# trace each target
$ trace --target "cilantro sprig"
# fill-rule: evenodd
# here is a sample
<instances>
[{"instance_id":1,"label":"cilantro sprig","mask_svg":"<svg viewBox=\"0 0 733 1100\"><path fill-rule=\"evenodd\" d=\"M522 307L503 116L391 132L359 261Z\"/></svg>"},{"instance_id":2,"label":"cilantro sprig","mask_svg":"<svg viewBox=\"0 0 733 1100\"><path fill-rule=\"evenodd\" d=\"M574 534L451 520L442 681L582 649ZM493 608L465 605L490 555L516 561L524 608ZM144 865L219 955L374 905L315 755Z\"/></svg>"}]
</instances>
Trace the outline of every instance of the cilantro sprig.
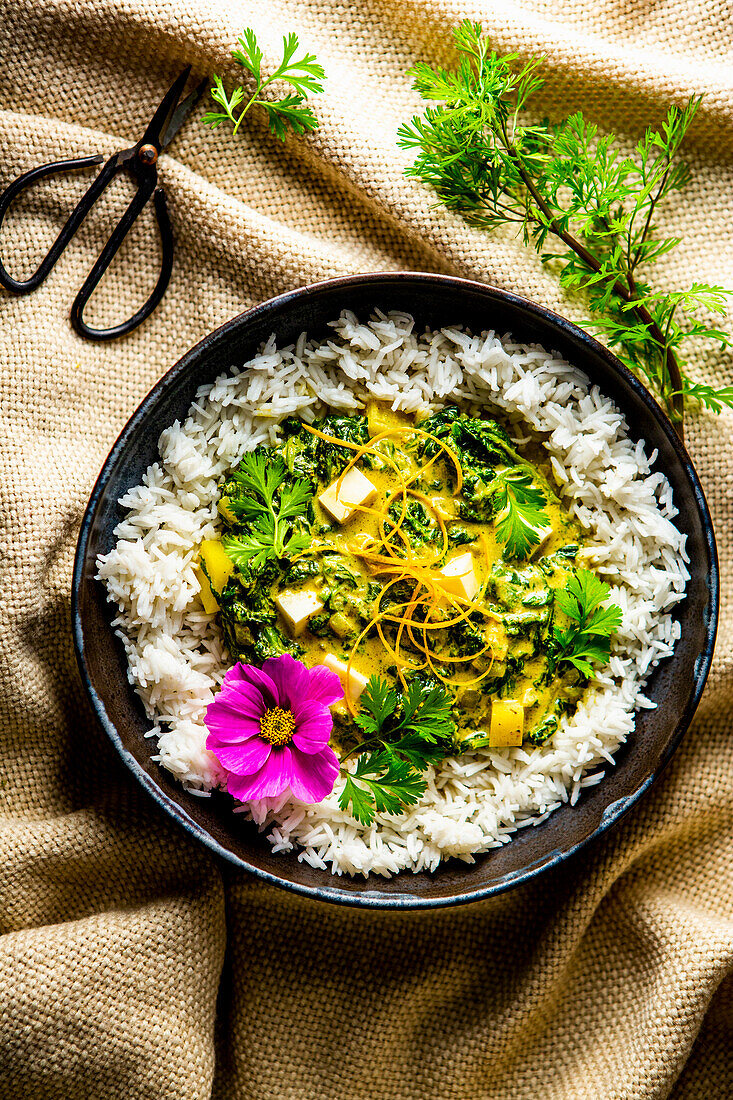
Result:
<instances>
[{"instance_id":1,"label":"cilantro sprig","mask_svg":"<svg viewBox=\"0 0 733 1100\"><path fill-rule=\"evenodd\" d=\"M239 567L257 570L262 568L269 559L291 557L310 546L310 536L292 523L305 515L312 496L310 485L303 479L286 481L287 470L284 461L278 456L267 456L261 451L255 450L244 455L233 477L248 495L229 499L228 507L250 527L242 535L226 536L222 539L223 548L232 561Z\"/></svg>"},{"instance_id":2,"label":"cilantro sprig","mask_svg":"<svg viewBox=\"0 0 733 1100\"><path fill-rule=\"evenodd\" d=\"M461 215L469 224L489 231L512 224L544 261L559 270L561 285L585 293L596 327L631 371L642 375L655 391L682 436L684 406L692 400L718 413L723 406L733 407L733 386L716 387L694 381L686 374L684 352L690 341L704 338L731 347L731 336L704 316L724 313L728 290L698 281L685 290L654 290L648 281L651 265L678 245L681 238L661 234L656 224L660 204L689 183L690 172L679 159L679 150L699 108L702 97L691 97L683 106L671 106L658 128L649 127L630 156L620 150L613 134L601 135L580 111L556 123L529 120L526 105L544 84L538 73L543 58L533 58L521 65L516 54L498 56L479 24L466 20L453 31L459 62L455 71L436 70L421 62L411 70L415 90L432 105L398 130L398 145L417 152L415 162L405 171L433 187L443 205Z\"/></svg>"},{"instance_id":3,"label":"cilantro sprig","mask_svg":"<svg viewBox=\"0 0 733 1100\"><path fill-rule=\"evenodd\" d=\"M417 802L426 790L426 781L421 777L427 767L437 763L447 755L455 729L449 694L439 685L411 681L405 692L399 692L380 677L372 675L361 697L362 709L354 721L364 735L364 740L349 755L360 753L355 772L347 775L339 803L342 809L347 810L362 824L372 824L376 812L398 814Z\"/></svg>"},{"instance_id":4,"label":"cilantro sprig","mask_svg":"<svg viewBox=\"0 0 733 1100\"><path fill-rule=\"evenodd\" d=\"M491 486L495 507L498 514L495 529L497 538L505 544L506 553L511 557L526 558L531 549L539 543L549 523L545 509L547 501L545 494L535 485L531 474L519 468L514 468L499 473Z\"/></svg>"},{"instance_id":5,"label":"cilantro sprig","mask_svg":"<svg viewBox=\"0 0 733 1100\"><path fill-rule=\"evenodd\" d=\"M211 97L223 110L206 111L202 121L214 128L230 121L236 134L245 116L254 105L262 108L266 113L270 129L274 135L284 141L289 130L299 134L318 128L318 121L306 97L323 92L324 71L313 54L305 53L300 59L295 56L299 46L297 35L291 32L283 37L282 57L276 69L268 78L262 72L263 54L254 31L247 27L237 41L237 48L232 51L232 57L254 78L255 86L250 95L243 86L236 86L231 93L227 93L222 79L214 74L214 84L210 91ZM263 98L264 90L277 81L286 83L294 90L276 100Z\"/></svg>"},{"instance_id":6,"label":"cilantro sprig","mask_svg":"<svg viewBox=\"0 0 733 1100\"><path fill-rule=\"evenodd\" d=\"M368 825L372 823L376 812L399 814L419 800L425 792L426 784L417 771L408 763L385 751L361 754L354 773L347 776L339 802L342 809L347 810L362 824Z\"/></svg>"},{"instance_id":7,"label":"cilantro sprig","mask_svg":"<svg viewBox=\"0 0 733 1100\"><path fill-rule=\"evenodd\" d=\"M558 589L555 593L556 606L572 621L566 630L553 629L553 640L555 644L557 664L569 663L588 678L594 672L593 663L606 664L610 654L610 636L622 625L622 609L614 604L602 606L609 597L610 587L588 570L578 569L573 573L565 589Z\"/></svg>"}]
</instances>

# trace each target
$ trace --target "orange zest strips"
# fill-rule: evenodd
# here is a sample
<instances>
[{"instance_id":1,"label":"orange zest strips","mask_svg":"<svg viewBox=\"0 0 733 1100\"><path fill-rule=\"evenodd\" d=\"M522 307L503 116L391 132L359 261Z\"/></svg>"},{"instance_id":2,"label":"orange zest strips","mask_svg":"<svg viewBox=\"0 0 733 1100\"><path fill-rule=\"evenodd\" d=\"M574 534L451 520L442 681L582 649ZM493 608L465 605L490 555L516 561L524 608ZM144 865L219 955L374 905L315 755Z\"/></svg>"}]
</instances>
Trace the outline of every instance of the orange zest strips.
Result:
<instances>
[{"instance_id":1,"label":"orange zest strips","mask_svg":"<svg viewBox=\"0 0 733 1100\"><path fill-rule=\"evenodd\" d=\"M450 543L446 523L428 496L413 487L413 483L442 458L450 462L455 470L454 497L460 493L464 481L459 457L450 446L433 434L412 426L397 426L379 433L362 445L340 439L303 422L303 428L324 441L354 452L337 479L337 493L349 471L366 455L373 454L395 472L396 486L379 506L355 505L354 510L377 518L379 536L370 547L350 550L373 575L387 580L377 600L376 611L353 643L347 660L346 681L348 686L355 652L371 632L375 631L383 648L394 664L403 689L407 690L406 667L411 673L425 669L447 686L457 689L480 682L490 673L493 664L492 642L488 640L477 653L454 657L438 653L428 638L470 619L471 612L478 613L484 618L502 618L487 607L443 589L433 570L448 552ZM434 518L441 537L441 546L417 557L404 527L410 497L417 500ZM404 473L405 465L377 448L383 440L406 435L431 440L439 448L428 461L412 473ZM490 650L491 660L487 668L474 678L462 679L443 675L435 665L460 665L474 661ZM383 601L388 592L400 582L412 583L408 599L382 610ZM432 619L435 603L448 604L448 618ZM481 543L488 570L491 564L488 541L482 531ZM407 639L418 660L402 656L402 647ZM353 718L357 712L347 690L345 696L346 707ZM390 507L399 499L402 504L395 519L389 513ZM397 628L392 642L384 628L387 624ZM404 455L407 462L412 465L412 456Z\"/></svg>"}]
</instances>

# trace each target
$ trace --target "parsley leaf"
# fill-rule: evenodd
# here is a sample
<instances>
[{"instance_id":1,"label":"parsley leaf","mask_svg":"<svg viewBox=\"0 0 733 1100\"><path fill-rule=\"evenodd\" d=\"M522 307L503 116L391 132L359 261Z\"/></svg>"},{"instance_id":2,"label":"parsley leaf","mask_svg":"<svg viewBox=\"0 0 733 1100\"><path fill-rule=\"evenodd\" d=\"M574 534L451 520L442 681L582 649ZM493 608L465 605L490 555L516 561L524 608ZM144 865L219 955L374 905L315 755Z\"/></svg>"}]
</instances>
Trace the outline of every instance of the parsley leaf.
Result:
<instances>
[{"instance_id":1,"label":"parsley leaf","mask_svg":"<svg viewBox=\"0 0 733 1100\"><path fill-rule=\"evenodd\" d=\"M614 604L603 606L610 593L610 587L588 570L578 569L570 578L566 588L555 590L555 604L572 622L566 630L552 629L557 665L568 662L584 675L590 677L594 671L592 663L603 664L608 662L610 651L610 636L622 625L622 609Z\"/></svg>"},{"instance_id":2,"label":"parsley leaf","mask_svg":"<svg viewBox=\"0 0 733 1100\"><path fill-rule=\"evenodd\" d=\"M339 802L342 809L349 810L363 824L371 824L376 812L398 814L421 797L427 787L421 773L445 757L455 730L455 723L451 715L451 699L445 688L413 679L404 692L399 692L380 677L372 675L361 697L362 710L354 720L367 739L358 747L364 749L359 757L355 771L347 777Z\"/></svg>"},{"instance_id":3,"label":"parsley leaf","mask_svg":"<svg viewBox=\"0 0 733 1100\"><path fill-rule=\"evenodd\" d=\"M610 654L610 643L608 639L600 639L594 643L590 641L584 643L576 644L571 656L564 658L585 676L590 677L594 671L592 662L599 664L607 664Z\"/></svg>"},{"instance_id":4,"label":"parsley leaf","mask_svg":"<svg viewBox=\"0 0 733 1100\"><path fill-rule=\"evenodd\" d=\"M395 814L404 812L405 807L415 804L426 790L426 783L408 762L402 761L386 750L362 754L353 775L348 776L339 803L342 809L346 809L350 803L353 816L363 824L371 824L376 812Z\"/></svg>"},{"instance_id":5,"label":"parsley leaf","mask_svg":"<svg viewBox=\"0 0 733 1100\"><path fill-rule=\"evenodd\" d=\"M451 698L445 690L438 685L425 686L420 680L411 680L401 698L402 715L399 721L393 728L392 733L405 730L424 740L434 742L442 738L449 738L455 730L455 724L451 715Z\"/></svg>"},{"instance_id":6,"label":"parsley leaf","mask_svg":"<svg viewBox=\"0 0 733 1100\"><path fill-rule=\"evenodd\" d=\"M577 569L568 582L567 588L556 591L556 601L563 611L570 617L579 621L600 606L608 596L610 588L590 571L583 569Z\"/></svg>"},{"instance_id":7,"label":"parsley leaf","mask_svg":"<svg viewBox=\"0 0 733 1100\"><path fill-rule=\"evenodd\" d=\"M420 772L428 765L436 764L446 756L445 747L438 744L429 735L414 731L406 734L397 741L390 744L389 748L396 756L409 762Z\"/></svg>"},{"instance_id":8,"label":"parsley leaf","mask_svg":"<svg viewBox=\"0 0 733 1100\"><path fill-rule=\"evenodd\" d=\"M283 480L285 472L285 464L279 456L266 456L262 450L255 450L244 455L238 467L232 475L239 485L253 494L252 498L237 499L236 504L237 511L243 511L245 506L264 512L268 510L267 500L271 500Z\"/></svg>"},{"instance_id":9,"label":"parsley leaf","mask_svg":"<svg viewBox=\"0 0 733 1100\"><path fill-rule=\"evenodd\" d=\"M545 510L546 498L543 492L535 486L531 474L520 469L510 469L498 474L492 486L495 508L499 514L496 523L496 537L506 545L506 552L510 557L526 558L532 547L538 544L549 524Z\"/></svg>"},{"instance_id":10,"label":"parsley leaf","mask_svg":"<svg viewBox=\"0 0 733 1100\"><path fill-rule=\"evenodd\" d=\"M248 98L243 86L236 86L231 93L227 93L222 79L214 74L210 96L223 110L206 111L202 121L213 128L230 121L235 135L244 117L253 105L261 107L266 114L271 132L284 142L289 131L299 134L318 128L318 122L307 100L308 95L322 93L325 72L313 54L306 53L300 58L295 57L299 44L297 34L289 33L283 37L282 57L275 71L266 79L262 72L263 53L252 28L246 28L237 40L237 48L232 51L232 58L254 78L256 88ZM277 99L263 99L262 92L277 80L289 85L294 90Z\"/></svg>"},{"instance_id":11,"label":"parsley leaf","mask_svg":"<svg viewBox=\"0 0 733 1100\"><path fill-rule=\"evenodd\" d=\"M359 699L363 709L355 718L356 724L367 734L374 736L378 735L387 719L395 710L398 698L397 691L389 685L387 681L373 674Z\"/></svg>"},{"instance_id":12,"label":"parsley leaf","mask_svg":"<svg viewBox=\"0 0 733 1100\"><path fill-rule=\"evenodd\" d=\"M345 784L339 800L339 805L344 811L348 810L356 820L362 824L370 824L374 821L375 805L368 782L361 785L350 775L346 775Z\"/></svg>"},{"instance_id":13,"label":"parsley leaf","mask_svg":"<svg viewBox=\"0 0 733 1100\"><path fill-rule=\"evenodd\" d=\"M426 741L434 743L439 739L449 738L454 731L455 725L451 713L451 697L445 689L438 685L415 679L409 683L405 692L398 692L379 676L373 675L364 690L360 700L363 710L355 718L356 724L369 736L379 738L383 741L393 741L397 734L411 733Z\"/></svg>"},{"instance_id":14,"label":"parsley leaf","mask_svg":"<svg viewBox=\"0 0 733 1100\"><path fill-rule=\"evenodd\" d=\"M685 290L655 291L647 282L651 265L679 245L680 238L661 234L656 224L660 204L689 184L690 172L679 159L680 147L695 118L702 96L691 96L683 106L670 106L660 124L647 128L630 156L620 149L613 134L603 134L579 112L557 122L536 121L542 112L527 103L543 87L538 72L542 57L520 63L516 54L498 56L479 23L464 21L453 32L459 62L452 72L419 63L411 69L415 90L430 103L424 113L399 127L398 145L415 151L415 162L405 171L433 187L441 203L472 225L489 231L512 224L525 242L558 271L562 286L584 293L596 328L632 372L643 375L681 432L685 403L695 401L715 412L733 405L733 386L717 388L691 380L686 374L684 353L689 340L702 338L730 346L732 337L693 312L722 313L729 290L695 281Z\"/></svg>"},{"instance_id":15,"label":"parsley leaf","mask_svg":"<svg viewBox=\"0 0 733 1100\"><path fill-rule=\"evenodd\" d=\"M246 492L246 496L229 498L228 507L250 527L242 535L225 536L222 541L223 548L232 561L240 568L259 571L269 559L292 557L310 546L310 536L293 525L292 521L305 516L312 494L309 484L302 479L286 482L287 469L281 457L254 451L244 455L233 477Z\"/></svg>"},{"instance_id":16,"label":"parsley leaf","mask_svg":"<svg viewBox=\"0 0 733 1100\"><path fill-rule=\"evenodd\" d=\"M251 535L239 536L225 536L222 540L223 547L227 555L240 569L257 571L261 570L271 556L272 541L266 528L260 531L254 531Z\"/></svg>"}]
</instances>

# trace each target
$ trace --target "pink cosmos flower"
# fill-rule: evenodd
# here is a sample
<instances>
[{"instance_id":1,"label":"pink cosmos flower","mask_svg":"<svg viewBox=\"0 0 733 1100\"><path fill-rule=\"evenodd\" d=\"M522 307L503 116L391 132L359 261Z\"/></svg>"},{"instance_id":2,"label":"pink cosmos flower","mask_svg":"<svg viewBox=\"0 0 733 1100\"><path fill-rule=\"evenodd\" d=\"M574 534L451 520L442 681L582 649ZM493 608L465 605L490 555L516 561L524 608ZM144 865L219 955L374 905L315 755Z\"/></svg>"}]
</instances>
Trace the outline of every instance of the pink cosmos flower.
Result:
<instances>
[{"instance_id":1,"label":"pink cosmos flower","mask_svg":"<svg viewBox=\"0 0 733 1100\"><path fill-rule=\"evenodd\" d=\"M288 654L264 660L262 669L239 662L227 672L221 690L206 712L205 720L209 733L206 744L227 771L227 791L242 802L277 796L289 788L295 797L305 802L319 802L331 792L339 769L338 759L328 744L333 724L328 706L343 697L343 690L338 677L324 666L308 667Z\"/></svg>"}]
</instances>

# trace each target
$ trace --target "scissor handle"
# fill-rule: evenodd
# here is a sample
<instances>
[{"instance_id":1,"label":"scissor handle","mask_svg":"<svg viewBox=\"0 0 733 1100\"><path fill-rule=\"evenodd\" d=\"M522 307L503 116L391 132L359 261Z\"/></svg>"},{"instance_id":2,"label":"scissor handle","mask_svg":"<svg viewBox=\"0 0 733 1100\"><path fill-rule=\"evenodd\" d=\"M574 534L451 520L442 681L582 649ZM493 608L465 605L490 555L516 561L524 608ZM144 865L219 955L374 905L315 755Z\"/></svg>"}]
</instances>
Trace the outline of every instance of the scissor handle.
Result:
<instances>
[{"instance_id":1,"label":"scissor handle","mask_svg":"<svg viewBox=\"0 0 733 1100\"><path fill-rule=\"evenodd\" d=\"M43 282L83 220L94 201L108 183L115 171L106 172L104 168L74 209L59 233L51 248L34 273L27 280L17 280L10 276L0 260L0 285L15 294L26 294L35 289ZM49 175L90 167L102 163L104 158L101 154L87 157L64 160L41 166L26 172L10 184L0 197L0 227L11 204L20 193L37 181Z\"/></svg>"},{"instance_id":2,"label":"scissor handle","mask_svg":"<svg viewBox=\"0 0 733 1100\"><path fill-rule=\"evenodd\" d=\"M173 259L173 236L164 193L161 188L155 188L155 180L151 178L141 181L139 189L131 201L89 274L73 303L70 316L73 327L81 336L98 341L110 340L130 332L140 324L152 313L165 293L171 276ZM103 275L120 247L130 228L149 199L153 189L154 206L161 239L162 260L160 273L155 288L146 302L135 314L126 321L106 329L94 329L87 325L83 318L83 311Z\"/></svg>"}]
</instances>

